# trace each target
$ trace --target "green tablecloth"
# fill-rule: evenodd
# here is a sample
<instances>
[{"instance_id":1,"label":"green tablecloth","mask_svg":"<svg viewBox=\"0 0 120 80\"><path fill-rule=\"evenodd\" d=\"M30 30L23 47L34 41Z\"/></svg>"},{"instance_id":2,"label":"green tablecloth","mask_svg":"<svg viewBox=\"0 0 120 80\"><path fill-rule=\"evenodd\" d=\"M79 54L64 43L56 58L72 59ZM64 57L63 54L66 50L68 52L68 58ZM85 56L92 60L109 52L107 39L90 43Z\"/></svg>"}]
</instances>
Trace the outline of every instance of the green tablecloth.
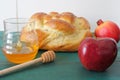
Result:
<instances>
[{"instance_id":1,"label":"green tablecloth","mask_svg":"<svg viewBox=\"0 0 120 80\"><path fill-rule=\"evenodd\" d=\"M119 50L118 55L114 63L104 72L99 72L89 71L83 68L79 60L77 52L56 52L56 55L57 57L55 61L50 63L44 64L39 63L39 64L34 65L26 69L24 69L20 71L14 73L1 77L0 76L0 80L120 80L120 46L119 48L120 43L118 44ZM3 54L1 49L0 51L0 70L13 66L14 64L11 63L7 61L7 60ZM2 43L2 40L3 36L2 38L3 33L1 31L0 34L0 47ZM38 55L37 56L37 57L41 56L39 55L44 51L39 51Z\"/></svg>"}]
</instances>

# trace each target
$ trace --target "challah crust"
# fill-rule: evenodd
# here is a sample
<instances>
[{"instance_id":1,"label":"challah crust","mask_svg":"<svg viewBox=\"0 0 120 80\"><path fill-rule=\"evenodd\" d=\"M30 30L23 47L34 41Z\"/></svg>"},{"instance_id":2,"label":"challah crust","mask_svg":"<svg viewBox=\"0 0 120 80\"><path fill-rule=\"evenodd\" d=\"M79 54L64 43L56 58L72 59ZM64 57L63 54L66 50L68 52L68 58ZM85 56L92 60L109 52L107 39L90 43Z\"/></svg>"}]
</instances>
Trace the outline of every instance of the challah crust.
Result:
<instances>
[{"instance_id":1,"label":"challah crust","mask_svg":"<svg viewBox=\"0 0 120 80\"><path fill-rule=\"evenodd\" d=\"M39 48L42 49L48 50L61 51L77 51L80 44L82 40L83 40L87 37L92 37L92 33L90 31L90 26L87 20L83 17L78 17L76 16L72 13L68 12L64 12L60 14L61 13L55 12L50 12L49 14L41 12L40 13L36 13L31 16L30 20L34 20L35 21L35 25L32 29L34 28L36 30L39 42ZM28 34L30 26L29 28L29 26L25 26L23 30L22 31L21 36L21 40L27 41L26 37Z\"/></svg>"}]
</instances>

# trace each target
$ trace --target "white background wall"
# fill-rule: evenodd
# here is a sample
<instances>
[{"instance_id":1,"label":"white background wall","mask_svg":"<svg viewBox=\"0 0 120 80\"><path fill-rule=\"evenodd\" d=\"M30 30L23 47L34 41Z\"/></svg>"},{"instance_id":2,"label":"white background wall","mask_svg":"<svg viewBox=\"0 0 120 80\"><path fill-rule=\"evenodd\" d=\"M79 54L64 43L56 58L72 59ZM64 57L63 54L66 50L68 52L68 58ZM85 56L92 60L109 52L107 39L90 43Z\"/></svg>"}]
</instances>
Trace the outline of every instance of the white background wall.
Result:
<instances>
[{"instance_id":1,"label":"white background wall","mask_svg":"<svg viewBox=\"0 0 120 80\"><path fill-rule=\"evenodd\" d=\"M24 17L28 18L33 14L37 12L47 12L45 13L53 11L61 12L68 11L72 12L76 15L78 16L82 16L86 18L89 22L91 26L91 31L95 31L94 30L96 26L96 22L98 19L109 20L113 21L119 25L120 25L120 0L18 0L19 17ZM0 0L0 30L3 30L3 20L7 18L16 17L16 10L15 5L16 7L15 1L17 0Z\"/></svg>"}]
</instances>

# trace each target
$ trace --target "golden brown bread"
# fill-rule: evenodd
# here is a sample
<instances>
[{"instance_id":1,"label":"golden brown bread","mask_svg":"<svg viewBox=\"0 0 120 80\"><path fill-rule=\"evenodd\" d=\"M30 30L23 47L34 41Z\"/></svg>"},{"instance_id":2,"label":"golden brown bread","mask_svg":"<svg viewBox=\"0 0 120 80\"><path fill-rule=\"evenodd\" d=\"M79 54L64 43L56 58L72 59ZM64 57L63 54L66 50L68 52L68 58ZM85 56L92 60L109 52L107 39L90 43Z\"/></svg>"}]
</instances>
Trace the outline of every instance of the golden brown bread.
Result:
<instances>
[{"instance_id":1,"label":"golden brown bread","mask_svg":"<svg viewBox=\"0 0 120 80\"><path fill-rule=\"evenodd\" d=\"M29 30L31 29L35 29L37 33L37 35L39 39L39 48L42 49L48 50L61 51L77 51L78 49L79 44L80 46L81 41L87 37L91 37L92 35L90 31L90 26L87 20L83 17L78 17L76 16L72 13L68 12L64 12L60 14L61 13L55 12L50 12L49 14L41 12L37 13L36 13L31 16L30 20L34 20L35 22L35 26L29 27L31 26L25 26L23 30L22 29L21 39L25 41L27 41L26 36L29 35Z\"/></svg>"}]
</instances>

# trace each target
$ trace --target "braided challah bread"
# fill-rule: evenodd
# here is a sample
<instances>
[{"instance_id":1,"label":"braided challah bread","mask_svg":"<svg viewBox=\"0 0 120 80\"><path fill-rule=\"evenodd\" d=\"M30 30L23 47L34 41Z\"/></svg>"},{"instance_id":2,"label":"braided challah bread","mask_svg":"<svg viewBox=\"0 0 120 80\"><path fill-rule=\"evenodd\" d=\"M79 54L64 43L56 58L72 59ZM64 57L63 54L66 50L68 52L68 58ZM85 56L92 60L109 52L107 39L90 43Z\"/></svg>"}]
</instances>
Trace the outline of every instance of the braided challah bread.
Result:
<instances>
[{"instance_id":1,"label":"braided challah bread","mask_svg":"<svg viewBox=\"0 0 120 80\"><path fill-rule=\"evenodd\" d=\"M60 14L61 13L55 12L51 12L48 14L41 12L37 13L36 13L31 16L30 20L34 20L35 22L35 26L32 26L33 27L29 26L25 26L23 30L22 31L21 36L21 40L27 41L26 36L29 35L29 31L30 29L35 29L35 30L37 33L37 35L39 39L39 48L42 49L46 50L63 51L77 51L78 49L79 44L80 46L81 41L87 37L91 37L92 35L90 31L90 26L87 20L83 17L78 17L76 16L72 13L68 12L64 12Z\"/></svg>"}]
</instances>

